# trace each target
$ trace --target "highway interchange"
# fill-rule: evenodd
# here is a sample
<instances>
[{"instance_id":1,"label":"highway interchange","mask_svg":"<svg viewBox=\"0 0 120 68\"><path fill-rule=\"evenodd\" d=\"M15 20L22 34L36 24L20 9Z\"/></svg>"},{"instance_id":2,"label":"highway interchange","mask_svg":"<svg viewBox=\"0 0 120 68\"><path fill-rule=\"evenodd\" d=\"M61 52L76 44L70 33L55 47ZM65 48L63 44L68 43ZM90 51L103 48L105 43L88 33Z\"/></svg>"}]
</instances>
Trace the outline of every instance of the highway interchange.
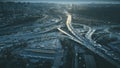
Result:
<instances>
[{"instance_id":1,"label":"highway interchange","mask_svg":"<svg viewBox=\"0 0 120 68\"><path fill-rule=\"evenodd\" d=\"M69 11L72 10L73 5L69 4L65 5L65 4L60 5L54 4L55 5L51 4L47 5L47 7L43 8L43 6L46 6L46 4L41 4L42 8L40 9L44 9L45 12L41 12L42 16L38 15L36 20L28 22L24 22L16 25L12 25L15 23L2 23L4 24L0 26L0 52L0 57L1 61L0 62L0 66L4 66L2 67L7 68L10 66L10 68L14 68L15 65L18 66L24 63L22 68L97 68L98 63L99 61L96 60L96 58L102 60L100 59L105 59L106 62L111 62L107 65L111 64L117 68L120 68L120 52L118 48L113 46L113 44L119 43L120 38L119 34L115 34L111 32L110 33L110 26L109 28L108 26L100 27L94 27L94 28L88 25L81 23L83 21L79 21L79 23L75 23L74 20L74 14ZM102 44L98 42L104 39L104 36L106 36L106 34L110 34L109 37L114 37L114 36L118 38L118 41L109 43L109 47ZM112 27L119 27L119 25L113 25ZM101 34L103 33L108 32L104 35L102 37ZM33 14L32 18L36 17ZM35 6L37 4L35 4L31 6ZM38 9L38 14L40 13ZM6 25L10 25L8 26L6 28ZM102 31L98 32L100 31L98 30L104 30ZM17 64L13 65L11 65L15 63ZM103 67L98 67L98 68L102 68ZM39 5L38 3L37 6ZM100 57L102 58L97 58ZM7 62L10 61L12 62Z\"/></svg>"},{"instance_id":2,"label":"highway interchange","mask_svg":"<svg viewBox=\"0 0 120 68\"><path fill-rule=\"evenodd\" d=\"M68 13L66 14L68 18L67 17L66 25L68 29L72 34L73 36L70 35L64 31L59 28L57 29L59 30L63 33L70 37L70 39L71 39L79 43L84 45L86 47L95 53L96 53L100 56L106 59L112 63L118 66L118 68L119 68L119 64L120 60L119 54L117 55L114 54L117 52L109 52L109 50L108 50L103 47L101 47L103 46L97 43L93 43L96 42L92 40L91 37L92 35L95 31L95 29L92 30L89 26L89 29L85 36L85 37L79 35L81 34L78 34L76 30L72 27L71 23L72 19L71 21L72 17L70 13Z\"/></svg>"}]
</instances>

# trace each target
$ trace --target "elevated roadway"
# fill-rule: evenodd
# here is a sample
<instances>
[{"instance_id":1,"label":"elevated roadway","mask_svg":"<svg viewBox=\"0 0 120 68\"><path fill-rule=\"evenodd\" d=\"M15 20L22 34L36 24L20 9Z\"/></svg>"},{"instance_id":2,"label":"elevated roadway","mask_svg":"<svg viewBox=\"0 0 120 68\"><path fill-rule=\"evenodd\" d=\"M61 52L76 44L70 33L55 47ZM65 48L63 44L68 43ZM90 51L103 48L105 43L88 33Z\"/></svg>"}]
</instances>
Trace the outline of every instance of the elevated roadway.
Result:
<instances>
[{"instance_id":1,"label":"elevated roadway","mask_svg":"<svg viewBox=\"0 0 120 68\"><path fill-rule=\"evenodd\" d=\"M101 47L103 46L97 43L94 43L94 40L93 42L91 38L92 34L96 31L91 29L87 32L87 33L85 37L84 37L79 34L78 33L72 26L71 22L72 20L72 15L70 13L66 13L67 17L66 24L66 26L69 32L71 32L71 34L68 33L60 28L58 28L58 30L66 35L71 39L75 41L80 44L81 44L86 47L86 48L90 50L96 54L102 57L108 61L115 65L119 68L120 68L120 56L119 58L120 55L117 53L113 51L110 51L103 47Z\"/></svg>"}]
</instances>

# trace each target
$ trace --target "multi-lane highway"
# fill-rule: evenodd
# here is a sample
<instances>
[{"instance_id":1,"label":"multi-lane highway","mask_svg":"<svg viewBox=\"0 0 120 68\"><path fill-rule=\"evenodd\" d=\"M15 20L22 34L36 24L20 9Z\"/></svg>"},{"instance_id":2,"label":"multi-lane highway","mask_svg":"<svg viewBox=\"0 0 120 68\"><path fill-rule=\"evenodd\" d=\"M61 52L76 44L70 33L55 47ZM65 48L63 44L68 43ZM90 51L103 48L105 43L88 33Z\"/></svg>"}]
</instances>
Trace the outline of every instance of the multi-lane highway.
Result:
<instances>
[{"instance_id":1,"label":"multi-lane highway","mask_svg":"<svg viewBox=\"0 0 120 68\"><path fill-rule=\"evenodd\" d=\"M5 68L13 68L17 66L21 68L73 68L107 68L111 67L112 68L116 68L116 66L120 68L120 51L118 47L120 38L118 33L117 35L116 33L120 31L117 27L118 31L114 31L113 29L117 29L113 27L115 26L108 27L110 26L107 24L103 27L99 26L100 23L101 25L105 24L105 21L100 21L96 19L92 19L91 15L87 15L87 14L91 13L87 8L88 4L84 9L84 4L83 6L74 4L48 4L42 3L44 4L16 3L0 3L1 6L0 9L1 14L0 15L0 23L1 21L0 30L0 67ZM80 10L82 10L89 12L87 13ZM105 38L105 43L103 40L104 36ZM95 6L96 8L100 6L101 5ZM103 67L102 66L102 65L107 65ZM1 10L5 9L2 12ZM108 44L109 45L104 45L104 44ZM92 4L92 8L94 7ZM108 61L110 62L106 62L106 60ZM94 17L98 17L98 14L97 16ZM26 10L24 11L21 10ZM101 23L98 22L103 22ZM109 24L111 23L110 21Z\"/></svg>"},{"instance_id":2,"label":"multi-lane highway","mask_svg":"<svg viewBox=\"0 0 120 68\"><path fill-rule=\"evenodd\" d=\"M59 28L57 29L60 31L65 34L71 39L79 43L80 44L81 44L85 47L93 52L98 55L110 62L115 65L119 68L120 66L120 59L119 54L113 51L111 51L103 47L101 47L103 46L98 43L95 43L92 39L91 37L92 35L95 31L95 29L93 29L89 28L88 32L86 33L85 37L80 35L80 33L79 35L75 28L74 29L71 23L72 21L72 15L71 14L67 12L66 15L67 15L66 26L67 27L69 32L72 32L70 34L63 30Z\"/></svg>"}]
</instances>

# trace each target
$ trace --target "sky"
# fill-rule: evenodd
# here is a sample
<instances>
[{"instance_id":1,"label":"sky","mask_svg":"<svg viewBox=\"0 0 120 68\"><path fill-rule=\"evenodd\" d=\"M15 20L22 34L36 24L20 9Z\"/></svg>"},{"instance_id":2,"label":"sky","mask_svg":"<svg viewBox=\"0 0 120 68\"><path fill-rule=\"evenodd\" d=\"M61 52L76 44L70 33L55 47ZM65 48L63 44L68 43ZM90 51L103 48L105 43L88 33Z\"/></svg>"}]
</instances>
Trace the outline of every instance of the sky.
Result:
<instances>
[{"instance_id":1,"label":"sky","mask_svg":"<svg viewBox=\"0 0 120 68\"><path fill-rule=\"evenodd\" d=\"M30 2L35 1L33 2L45 1L70 1L68 2L73 1L80 1L80 2L84 1L88 2L93 1L108 1L106 2L115 1L119 1L120 3L120 0L0 0L1 1L16 1L25 2L23 1L28 2Z\"/></svg>"}]
</instances>

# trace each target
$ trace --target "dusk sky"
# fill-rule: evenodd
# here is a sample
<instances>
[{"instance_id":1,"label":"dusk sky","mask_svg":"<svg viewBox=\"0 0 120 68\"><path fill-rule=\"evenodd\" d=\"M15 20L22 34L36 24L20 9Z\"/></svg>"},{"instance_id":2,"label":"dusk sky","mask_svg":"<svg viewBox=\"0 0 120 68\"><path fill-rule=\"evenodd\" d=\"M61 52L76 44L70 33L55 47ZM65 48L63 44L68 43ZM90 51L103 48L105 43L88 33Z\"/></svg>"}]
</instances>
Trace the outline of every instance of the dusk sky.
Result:
<instances>
[{"instance_id":1,"label":"dusk sky","mask_svg":"<svg viewBox=\"0 0 120 68\"><path fill-rule=\"evenodd\" d=\"M12 1L116 1L114 0L10 0ZM120 0L115 0L118 1ZM9 1L9 0L8 0L8 1Z\"/></svg>"},{"instance_id":2,"label":"dusk sky","mask_svg":"<svg viewBox=\"0 0 120 68\"><path fill-rule=\"evenodd\" d=\"M32 1L120 1L120 0L0 0L1 1L29 1L27 2Z\"/></svg>"}]
</instances>

